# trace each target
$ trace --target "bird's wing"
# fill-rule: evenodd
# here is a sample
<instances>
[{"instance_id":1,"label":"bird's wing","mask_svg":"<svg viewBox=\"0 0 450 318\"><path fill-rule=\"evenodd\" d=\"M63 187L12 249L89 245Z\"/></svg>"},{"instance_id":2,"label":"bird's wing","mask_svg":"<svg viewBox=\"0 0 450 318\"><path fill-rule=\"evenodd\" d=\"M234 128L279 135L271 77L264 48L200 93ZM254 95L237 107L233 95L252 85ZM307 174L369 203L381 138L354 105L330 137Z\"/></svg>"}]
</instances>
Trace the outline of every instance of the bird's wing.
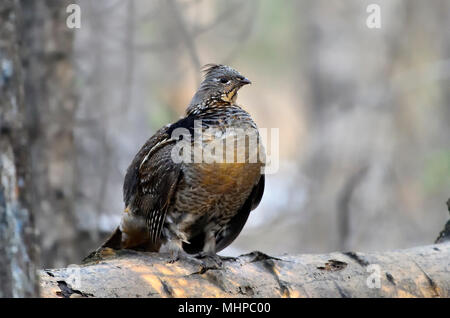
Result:
<instances>
[{"instance_id":1,"label":"bird's wing","mask_svg":"<svg viewBox=\"0 0 450 318\"><path fill-rule=\"evenodd\" d=\"M133 213L137 215L144 216L146 221L152 243L156 243L159 239L167 211L171 204L178 184L182 176L180 164L175 163L171 157L171 150L177 140L171 138L171 126L166 126L158 131L156 134L147 141L138 153L127 171L123 188L124 199L126 207Z\"/></svg>"},{"instance_id":2,"label":"bird's wing","mask_svg":"<svg viewBox=\"0 0 450 318\"><path fill-rule=\"evenodd\" d=\"M143 161L150 152L155 149L155 146L159 145L170 138L167 133L168 127L166 126L157 131L142 147L136 155L127 170L123 186L123 195L124 203L127 208L133 200L136 195L140 194L139 191L140 182L139 177L139 170ZM148 156L146 160L148 162Z\"/></svg>"},{"instance_id":3,"label":"bird's wing","mask_svg":"<svg viewBox=\"0 0 450 318\"><path fill-rule=\"evenodd\" d=\"M264 190L265 184L265 176L266 175L262 174L257 184L253 188L251 193L239 211L230 221L227 225L225 229L220 233L216 239L216 252L221 251L233 242L239 234L243 228L246 222L251 211L255 209L259 204L262 198Z\"/></svg>"},{"instance_id":4,"label":"bird's wing","mask_svg":"<svg viewBox=\"0 0 450 318\"><path fill-rule=\"evenodd\" d=\"M149 157L147 161L142 164L139 170L140 190L142 194L142 199L140 203L140 210L144 211L146 218L151 240L155 244L159 239L167 211L171 205L177 187L182 175L180 165L173 162L170 157L173 142L169 140L164 142L160 149L156 149Z\"/></svg>"}]
</instances>

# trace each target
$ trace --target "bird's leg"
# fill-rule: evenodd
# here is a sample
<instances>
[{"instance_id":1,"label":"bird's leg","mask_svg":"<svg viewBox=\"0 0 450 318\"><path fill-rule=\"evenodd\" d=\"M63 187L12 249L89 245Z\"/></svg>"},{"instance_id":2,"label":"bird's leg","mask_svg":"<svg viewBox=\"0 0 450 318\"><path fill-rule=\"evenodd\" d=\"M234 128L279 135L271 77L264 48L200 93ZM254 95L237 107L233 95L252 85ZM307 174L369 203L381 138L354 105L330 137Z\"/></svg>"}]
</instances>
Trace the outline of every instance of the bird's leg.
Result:
<instances>
[{"instance_id":1,"label":"bird's leg","mask_svg":"<svg viewBox=\"0 0 450 318\"><path fill-rule=\"evenodd\" d=\"M215 255L216 253L216 238L214 232L210 230L205 235L204 245L203 249L203 253L208 255Z\"/></svg>"},{"instance_id":2,"label":"bird's leg","mask_svg":"<svg viewBox=\"0 0 450 318\"><path fill-rule=\"evenodd\" d=\"M166 234L170 237L175 238L178 240L180 240L185 243L190 244L186 236L177 226L172 220L169 215L167 218L167 220L168 230L169 234Z\"/></svg>"},{"instance_id":3,"label":"bird's leg","mask_svg":"<svg viewBox=\"0 0 450 318\"><path fill-rule=\"evenodd\" d=\"M178 233L175 232L172 226L170 226L163 229L163 233L164 241L159 251L159 252L164 253L169 253L169 263L173 263L183 258L184 259L188 257L188 254L182 249L182 244L186 237L179 237Z\"/></svg>"},{"instance_id":4,"label":"bird's leg","mask_svg":"<svg viewBox=\"0 0 450 318\"><path fill-rule=\"evenodd\" d=\"M173 263L179 260L185 256L184 254L186 254L182 248L182 241L180 240L168 240L161 246L160 251L162 253L168 253L169 255L169 263Z\"/></svg>"},{"instance_id":5,"label":"bird's leg","mask_svg":"<svg viewBox=\"0 0 450 318\"><path fill-rule=\"evenodd\" d=\"M182 247L182 240L177 239L173 239L165 242L161 247L160 252L169 254L169 259L167 263L172 264L179 261L183 261L194 265L199 266L202 268L211 268L214 266L204 261L185 252Z\"/></svg>"},{"instance_id":6,"label":"bird's leg","mask_svg":"<svg viewBox=\"0 0 450 318\"><path fill-rule=\"evenodd\" d=\"M222 260L220 256L216 254L216 242L215 233L212 231L208 231L205 235L205 240L204 244L203 251L194 256L198 259L202 259L204 268L222 268Z\"/></svg>"}]
</instances>

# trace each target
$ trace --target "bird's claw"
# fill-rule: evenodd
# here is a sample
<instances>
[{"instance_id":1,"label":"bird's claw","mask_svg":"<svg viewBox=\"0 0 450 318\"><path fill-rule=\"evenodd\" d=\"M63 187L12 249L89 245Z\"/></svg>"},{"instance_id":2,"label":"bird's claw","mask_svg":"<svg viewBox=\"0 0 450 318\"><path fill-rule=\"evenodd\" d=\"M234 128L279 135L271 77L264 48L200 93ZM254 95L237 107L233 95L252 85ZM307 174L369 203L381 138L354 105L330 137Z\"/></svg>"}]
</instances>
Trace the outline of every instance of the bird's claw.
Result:
<instances>
[{"instance_id":1,"label":"bird's claw","mask_svg":"<svg viewBox=\"0 0 450 318\"><path fill-rule=\"evenodd\" d=\"M173 255L171 256L170 256L168 261L166 262L169 264L173 264L180 260L180 259L179 255Z\"/></svg>"},{"instance_id":2,"label":"bird's claw","mask_svg":"<svg viewBox=\"0 0 450 318\"><path fill-rule=\"evenodd\" d=\"M195 259L201 260L202 266L205 269L221 269L223 266L222 258L218 255L216 254L212 254L201 252L195 255Z\"/></svg>"}]
</instances>

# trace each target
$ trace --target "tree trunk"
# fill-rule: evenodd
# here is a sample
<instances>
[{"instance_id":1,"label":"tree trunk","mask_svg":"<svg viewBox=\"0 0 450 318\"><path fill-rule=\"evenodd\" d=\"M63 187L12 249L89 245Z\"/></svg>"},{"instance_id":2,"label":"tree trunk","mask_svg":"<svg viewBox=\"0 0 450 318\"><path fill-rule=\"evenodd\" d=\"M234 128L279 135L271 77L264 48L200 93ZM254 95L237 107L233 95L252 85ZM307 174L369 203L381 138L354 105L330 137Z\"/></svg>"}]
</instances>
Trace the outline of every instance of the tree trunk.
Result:
<instances>
[{"instance_id":1,"label":"tree trunk","mask_svg":"<svg viewBox=\"0 0 450 318\"><path fill-rule=\"evenodd\" d=\"M74 30L67 27L66 22L67 15L66 8L72 1L47 0L43 1L20 0L23 17L23 30L22 35L23 45L21 49L26 74L25 83L25 102L27 106L32 140L31 142L33 197L35 208L36 227L39 233L46 233L39 237L41 249L40 262L45 266L56 266L69 263L73 260L77 230L73 206L75 191L75 161L76 155L73 136L74 120L77 102L73 64L73 50Z\"/></svg>"},{"instance_id":2,"label":"tree trunk","mask_svg":"<svg viewBox=\"0 0 450 318\"><path fill-rule=\"evenodd\" d=\"M38 292L35 267L36 255L35 241L29 193L30 176L29 171L29 137L26 122L26 112L23 93L24 89L19 46L21 13L18 1L4 0L0 2L0 256L0 297L29 297L36 296Z\"/></svg>"},{"instance_id":3,"label":"tree trunk","mask_svg":"<svg viewBox=\"0 0 450 318\"><path fill-rule=\"evenodd\" d=\"M450 242L434 245L390 252L374 253L337 252L319 255L309 254L292 256L286 255L275 258L259 252L255 252L232 259L224 260L222 266L203 267L196 259L186 259L171 264L163 254L124 251L102 250L89 263L76 267L41 271L41 297L48 297L450 297Z\"/></svg>"}]
</instances>

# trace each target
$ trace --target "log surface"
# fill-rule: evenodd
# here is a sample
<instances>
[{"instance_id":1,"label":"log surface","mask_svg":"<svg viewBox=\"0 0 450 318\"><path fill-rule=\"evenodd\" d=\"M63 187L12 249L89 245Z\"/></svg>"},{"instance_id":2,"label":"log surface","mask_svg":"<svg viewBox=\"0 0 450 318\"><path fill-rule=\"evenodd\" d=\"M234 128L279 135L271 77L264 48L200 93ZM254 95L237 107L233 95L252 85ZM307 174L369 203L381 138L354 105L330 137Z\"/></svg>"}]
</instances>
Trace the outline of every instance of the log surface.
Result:
<instances>
[{"instance_id":1,"label":"log surface","mask_svg":"<svg viewBox=\"0 0 450 318\"><path fill-rule=\"evenodd\" d=\"M59 269L49 269L40 271L41 297L450 297L450 243L439 244L402 250L378 253L337 252L326 254L285 255L272 257L256 251L233 259L224 260L222 267L203 268L197 261L186 260L170 263L165 255L145 252L103 250L94 261L83 265Z\"/></svg>"}]
</instances>

